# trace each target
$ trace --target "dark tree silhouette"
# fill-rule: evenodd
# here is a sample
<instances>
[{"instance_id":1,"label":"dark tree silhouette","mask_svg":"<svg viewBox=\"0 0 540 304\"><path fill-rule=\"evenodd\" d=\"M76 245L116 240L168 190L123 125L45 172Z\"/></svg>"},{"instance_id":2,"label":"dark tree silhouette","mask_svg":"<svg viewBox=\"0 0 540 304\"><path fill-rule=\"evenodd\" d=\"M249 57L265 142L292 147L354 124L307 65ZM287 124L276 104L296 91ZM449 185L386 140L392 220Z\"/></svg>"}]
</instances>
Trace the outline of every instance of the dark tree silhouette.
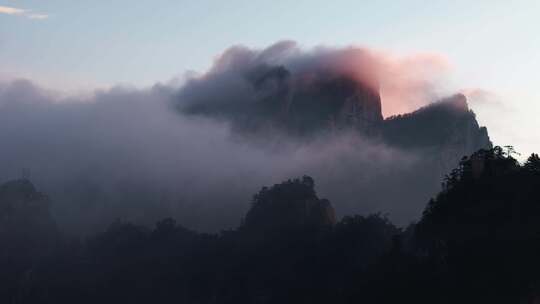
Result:
<instances>
[{"instance_id":1,"label":"dark tree silhouette","mask_svg":"<svg viewBox=\"0 0 540 304\"><path fill-rule=\"evenodd\" d=\"M494 147L463 158L458 167L445 178L441 192L429 202L419 222L401 230L380 214L346 216L337 222L330 202L317 196L313 179L307 176L262 188L254 197L244 220L238 228L211 234L198 233L183 227L170 218L161 220L153 228L117 220L102 232L82 240L62 236L57 230L47 208L48 198L25 179L0 185L0 303L147 303L151 302L206 303L534 303L540 299L540 161L538 154L532 154L522 166L514 157L513 149Z\"/></svg>"}]
</instances>

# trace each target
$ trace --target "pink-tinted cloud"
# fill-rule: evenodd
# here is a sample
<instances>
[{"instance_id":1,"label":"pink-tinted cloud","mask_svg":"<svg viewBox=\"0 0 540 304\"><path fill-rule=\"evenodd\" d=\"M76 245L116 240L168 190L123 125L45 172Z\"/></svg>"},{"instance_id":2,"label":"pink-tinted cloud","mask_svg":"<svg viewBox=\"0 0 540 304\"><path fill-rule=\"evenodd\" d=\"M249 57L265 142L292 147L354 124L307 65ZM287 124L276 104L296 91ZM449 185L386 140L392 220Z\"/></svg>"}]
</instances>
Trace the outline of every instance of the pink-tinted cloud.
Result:
<instances>
[{"instance_id":1,"label":"pink-tinted cloud","mask_svg":"<svg viewBox=\"0 0 540 304\"><path fill-rule=\"evenodd\" d=\"M480 88L467 88L462 90L461 89L461 93L465 95L471 104L482 105L496 106L500 107L504 106L502 100L501 96L492 91Z\"/></svg>"},{"instance_id":2,"label":"pink-tinted cloud","mask_svg":"<svg viewBox=\"0 0 540 304\"><path fill-rule=\"evenodd\" d=\"M410 54L403 56L384 51L361 47L336 48L324 47L318 47L311 50L302 50L294 41L282 41L261 50L256 50L241 46L235 46L228 49L218 57L209 71L199 79L202 80L214 78L220 75L244 73L259 66L272 66L281 65L290 70L297 82L304 83L330 73L336 75L342 75L355 78L364 85L368 85L381 93L383 114L387 116L409 112L440 98L440 81L444 80L450 69L450 64L444 56L439 54L424 53Z\"/></svg>"},{"instance_id":3,"label":"pink-tinted cloud","mask_svg":"<svg viewBox=\"0 0 540 304\"><path fill-rule=\"evenodd\" d=\"M12 7L4 6L0 6L0 14L3 14L17 16L25 17L31 19L35 19L39 20L46 19L49 17L47 14L41 13L37 13L30 10Z\"/></svg>"},{"instance_id":4,"label":"pink-tinted cloud","mask_svg":"<svg viewBox=\"0 0 540 304\"><path fill-rule=\"evenodd\" d=\"M409 112L427 104L439 98L439 81L444 78L446 74L450 69L450 65L444 56L437 54L416 54L405 56L397 56L381 52L377 52L374 57L377 58L377 71L383 105L383 114L386 116Z\"/></svg>"}]
</instances>

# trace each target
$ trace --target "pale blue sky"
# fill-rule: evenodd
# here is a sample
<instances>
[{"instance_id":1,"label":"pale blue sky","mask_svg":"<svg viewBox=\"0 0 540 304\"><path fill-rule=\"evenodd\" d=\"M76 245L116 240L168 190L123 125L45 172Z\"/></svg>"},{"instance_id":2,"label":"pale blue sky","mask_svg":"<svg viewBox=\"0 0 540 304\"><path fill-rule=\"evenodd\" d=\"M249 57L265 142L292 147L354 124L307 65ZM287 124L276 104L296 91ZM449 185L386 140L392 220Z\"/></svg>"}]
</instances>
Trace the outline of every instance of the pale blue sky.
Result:
<instances>
[{"instance_id":1,"label":"pale blue sky","mask_svg":"<svg viewBox=\"0 0 540 304\"><path fill-rule=\"evenodd\" d=\"M484 109L479 105L477 110L481 122L488 125L493 137L502 144L511 143L523 152L540 151L540 138L534 133L540 126L535 120L540 113L538 86L540 65L540 0L416 1L324 1L320 0L270 1L194 1L142 0L136 1L0 0L0 7L24 9L23 13L3 12L0 8L0 78L26 77L52 89L69 90L89 89L120 84L147 86L159 81L166 81L189 70L202 71L208 67L217 54L233 44L242 44L252 47L263 47L282 39L293 39L306 48L321 44L332 46L361 45L405 54L419 52L439 53L447 57L452 65L452 81L459 87L483 88L497 94L504 103L504 107ZM30 18L44 15L49 18Z\"/></svg>"}]
</instances>

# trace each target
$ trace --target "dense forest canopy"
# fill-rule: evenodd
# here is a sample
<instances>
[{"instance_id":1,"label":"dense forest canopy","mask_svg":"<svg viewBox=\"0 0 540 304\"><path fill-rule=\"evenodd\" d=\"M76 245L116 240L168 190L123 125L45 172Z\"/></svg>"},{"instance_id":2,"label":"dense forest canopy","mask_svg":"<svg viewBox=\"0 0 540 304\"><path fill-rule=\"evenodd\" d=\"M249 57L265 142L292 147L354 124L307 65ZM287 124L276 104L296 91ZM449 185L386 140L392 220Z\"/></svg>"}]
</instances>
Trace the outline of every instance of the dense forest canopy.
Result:
<instances>
[{"instance_id":1,"label":"dense forest canopy","mask_svg":"<svg viewBox=\"0 0 540 304\"><path fill-rule=\"evenodd\" d=\"M481 150L462 160L459 166L445 178L441 192L428 203L419 223L397 228L382 214L350 215L337 220L330 202L317 196L315 180L307 176L262 188L253 198L252 204L238 228L214 234L199 233L185 228L172 219L163 219L151 228L117 220L102 232L83 239L66 236L57 229L47 209L48 197L38 192L28 180L13 181L0 186L0 234L2 245L0 256L0 297L4 303L144 303L153 302L212 303L394 303L398 301L410 303L518 303L537 300L540 295L540 263L537 258L540 253L540 157L534 153L521 165L513 156L515 151L510 147Z\"/></svg>"}]
</instances>

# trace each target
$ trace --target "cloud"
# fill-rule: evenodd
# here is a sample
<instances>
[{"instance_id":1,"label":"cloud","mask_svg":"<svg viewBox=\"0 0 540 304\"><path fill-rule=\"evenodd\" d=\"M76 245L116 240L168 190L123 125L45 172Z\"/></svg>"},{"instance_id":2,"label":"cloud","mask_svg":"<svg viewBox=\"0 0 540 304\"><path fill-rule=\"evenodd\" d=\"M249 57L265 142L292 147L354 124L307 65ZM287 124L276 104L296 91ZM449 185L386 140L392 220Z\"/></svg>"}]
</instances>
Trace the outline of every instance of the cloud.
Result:
<instances>
[{"instance_id":1,"label":"cloud","mask_svg":"<svg viewBox=\"0 0 540 304\"><path fill-rule=\"evenodd\" d=\"M397 56L365 48L321 48L302 50L293 41L282 41L259 51L240 46L232 47L219 56L211 68L198 76L190 76L183 85L157 85L149 89L128 89L120 87L95 92L92 96L66 98L40 88L30 81L22 80L0 84L0 182L19 176L22 168L30 168L33 181L54 200L53 212L61 227L78 232L98 231L118 217L145 223L171 216L187 227L208 231L237 226L249 206L252 195L262 187L307 174L315 178L318 194L332 201L339 215L386 211L396 223L405 224L417 217L431 195L439 189L441 173L437 150L407 149L386 143L379 138L365 137L356 132L322 133L308 140L274 130L241 137L234 126L236 120L250 121L258 112L243 111L243 107L254 101L272 101L276 98L288 98L292 91L282 90L283 86L305 92L306 100L316 99L322 91L317 87L329 78L344 77L374 88L380 85L384 106L390 114L411 110L428 101L437 88L434 78L448 68L443 57L431 55ZM228 111L235 119L218 119L214 116L190 114L182 110L191 105L213 108L218 114ZM336 89L350 89L350 81Z\"/></svg>"},{"instance_id":2,"label":"cloud","mask_svg":"<svg viewBox=\"0 0 540 304\"><path fill-rule=\"evenodd\" d=\"M388 212L400 223L406 223L417 215L433 191L438 188L438 174L429 168L421 154L405 151L349 133L321 136L309 142L269 135L264 146L236 136L227 122L180 114L173 106L178 96L178 89L166 86L157 86L148 90L117 88L97 92L91 97L58 98L28 81L19 80L11 83L0 84L0 140L2 147L0 158L0 182L19 176L22 168L30 168L33 182L54 199L53 212L61 227L74 232L87 232L101 229L117 217L149 224L158 219L169 216L175 217L182 224L195 229L210 231L236 226L249 207L251 196L264 185L271 185L293 177L309 174L315 178L319 194L330 199L340 215L383 211Z\"/></svg>"},{"instance_id":3,"label":"cloud","mask_svg":"<svg viewBox=\"0 0 540 304\"><path fill-rule=\"evenodd\" d=\"M461 90L461 93L465 95L470 103L476 105L480 106L501 107L506 107L503 101L501 96L496 93L492 91L480 88L467 88Z\"/></svg>"},{"instance_id":4,"label":"cloud","mask_svg":"<svg viewBox=\"0 0 540 304\"><path fill-rule=\"evenodd\" d=\"M252 49L242 46L231 47L220 55L209 70L201 76L192 78L185 91L187 102L191 99L199 103L217 101L222 104L228 100L232 103L247 103L246 97L255 95L249 80L271 67L283 67L290 73L289 92L298 91L324 77L346 77L354 79L360 84L370 86L381 95L383 116L389 116L409 112L450 93L441 85L451 67L447 59L442 55L425 53L402 56L388 52L362 47L333 48L321 46L311 50L302 50L294 41L282 41L263 49ZM212 95L217 91L225 96L218 98ZM228 90L220 90L225 86Z\"/></svg>"},{"instance_id":5,"label":"cloud","mask_svg":"<svg viewBox=\"0 0 540 304\"><path fill-rule=\"evenodd\" d=\"M25 10L11 7L1 6L0 7L0 13L11 15L21 15L25 13Z\"/></svg>"},{"instance_id":6,"label":"cloud","mask_svg":"<svg viewBox=\"0 0 540 304\"><path fill-rule=\"evenodd\" d=\"M30 10L23 9L5 6L0 6L0 14L4 14L11 15L26 17L26 18L33 19L41 20L46 19L49 17L47 14L41 13L37 13Z\"/></svg>"},{"instance_id":7,"label":"cloud","mask_svg":"<svg viewBox=\"0 0 540 304\"><path fill-rule=\"evenodd\" d=\"M404 56L400 56L380 51L377 51L374 55L378 61L377 71L381 86L381 95L383 102L383 112L387 116L409 112L420 107L430 103L444 95L448 94L442 85L451 67L446 57L439 54L424 53Z\"/></svg>"},{"instance_id":8,"label":"cloud","mask_svg":"<svg viewBox=\"0 0 540 304\"><path fill-rule=\"evenodd\" d=\"M46 14L28 14L27 17L31 19L38 19L42 20L43 19L47 19L49 16Z\"/></svg>"}]
</instances>

